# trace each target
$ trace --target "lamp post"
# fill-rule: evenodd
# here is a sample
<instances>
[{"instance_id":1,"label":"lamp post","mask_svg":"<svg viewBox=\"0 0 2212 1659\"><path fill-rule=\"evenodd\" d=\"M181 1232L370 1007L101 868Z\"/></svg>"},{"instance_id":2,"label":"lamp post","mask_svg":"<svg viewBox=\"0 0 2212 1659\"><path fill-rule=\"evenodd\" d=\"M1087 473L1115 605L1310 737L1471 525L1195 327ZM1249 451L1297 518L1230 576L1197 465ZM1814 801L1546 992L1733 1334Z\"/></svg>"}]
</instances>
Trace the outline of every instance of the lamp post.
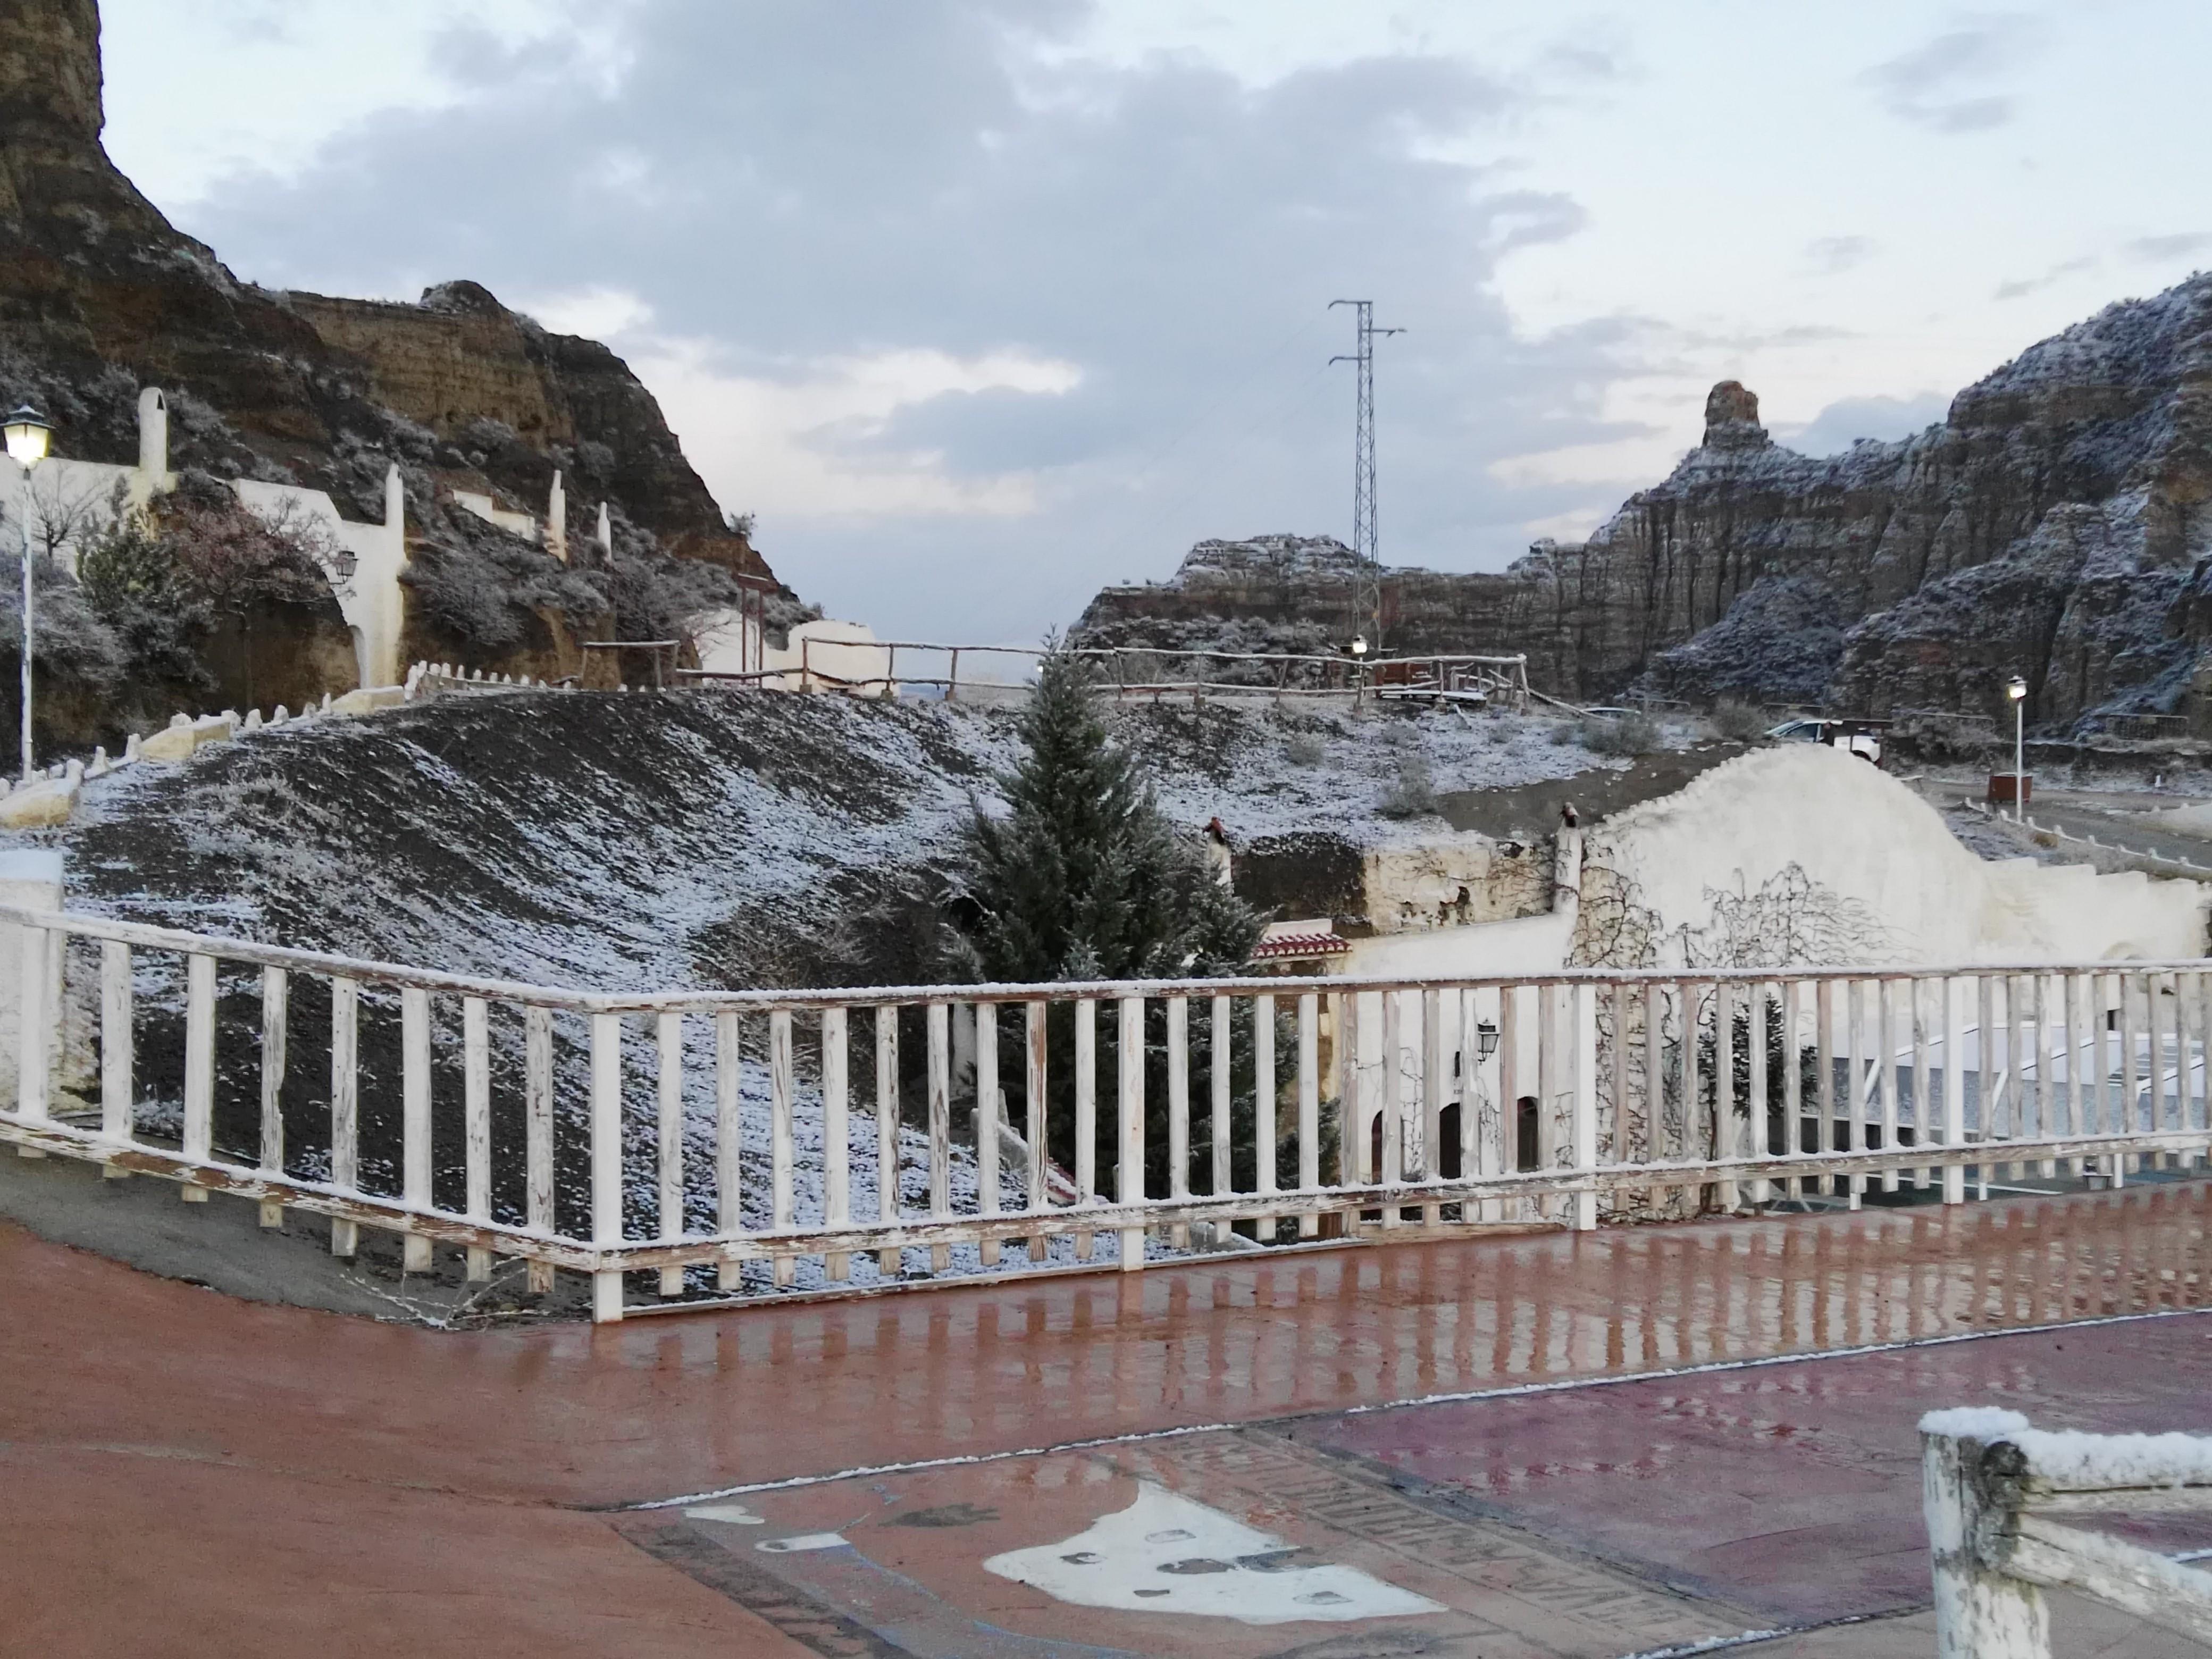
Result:
<instances>
[{"instance_id":1,"label":"lamp post","mask_svg":"<svg viewBox=\"0 0 2212 1659\"><path fill-rule=\"evenodd\" d=\"M2006 693L2014 708L2015 715L2015 764L2014 775L2014 815L2016 822L2024 822L2024 707L2028 688L2024 678L2015 674L2007 682Z\"/></svg>"},{"instance_id":2,"label":"lamp post","mask_svg":"<svg viewBox=\"0 0 2212 1659\"><path fill-rule=\"evenodd\" d=\"M52 424L35 410L25 404L7 416L0 431L3 433L6 451L25 473L23 499L18 513L21 537L22 635L21 658L21 740L22 778L27 785L33 775L33 565L29 518L30 505L29 480L33 470L46 456Z\"/></svg>"}]
</instances>

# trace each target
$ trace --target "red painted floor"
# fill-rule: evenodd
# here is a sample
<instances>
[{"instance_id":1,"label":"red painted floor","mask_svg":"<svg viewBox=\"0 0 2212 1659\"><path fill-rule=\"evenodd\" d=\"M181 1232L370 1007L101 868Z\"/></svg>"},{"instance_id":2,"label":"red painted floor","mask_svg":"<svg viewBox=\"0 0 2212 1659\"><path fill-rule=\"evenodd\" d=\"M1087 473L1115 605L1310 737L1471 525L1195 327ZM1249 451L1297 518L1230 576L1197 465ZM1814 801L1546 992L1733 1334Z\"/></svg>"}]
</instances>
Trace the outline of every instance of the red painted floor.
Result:
<instances>
[{"instance_id":1,"label":"red painted floor","mask_svg":"<svg viewBox=\"0 0 2212 1659\"><path fill-rule=\"evenodd\" d=\"M1331 1659L1414 1653L1622 1655L1669 1641L1911 1604L1923 1592L1910 1425L1925 1407L1996 1400L2078 1427L2212 1427L2212 1321L2183 1316L1536 1395L1364 1412L1388 1401L2202 1305L2212 1298L2212 1188L2176 1184L2063 1199L1358 1250L839 1304L635 1321L619 1327L439 1333L236 1302L0 1230L0 1650L46 1653L370 1651L486 1653L1247 1653ZM931 1470L896 1470L731 1498L744 1517L588 1510L797 1477L1209 1425L1243 1426ZM1052 1547L1185 1504L1198 1555L1128 1565L1115 1550ZM1094 1606L981 1564L1093 1554L1127 1606ZM1275 1625L1194 1611L1224 1583L1308 1610ZM1413 1598L1435 1611L1329 1622L1363 1595Z\"/></svg>"}]
</instances>

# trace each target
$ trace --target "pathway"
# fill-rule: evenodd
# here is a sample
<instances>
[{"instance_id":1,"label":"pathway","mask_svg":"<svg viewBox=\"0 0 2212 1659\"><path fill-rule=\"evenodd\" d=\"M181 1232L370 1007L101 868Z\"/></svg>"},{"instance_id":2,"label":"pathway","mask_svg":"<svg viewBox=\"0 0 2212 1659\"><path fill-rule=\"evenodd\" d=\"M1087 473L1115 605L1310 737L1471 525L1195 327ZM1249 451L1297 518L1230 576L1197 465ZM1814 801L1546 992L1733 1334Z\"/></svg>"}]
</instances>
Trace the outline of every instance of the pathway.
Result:
<instances>
[{"instance_id":1,"label":"pathway","mask_svg":"<svg viewBox=\"0 0 2212 1659\"><path fill-rule=\"evenodd\" d=\"M1754 1629L1822 1627L1748 1649L1754 1654L1929 1652L1911 1422L1929 1405L2001 1401L2063 1426L2203 1428L2211 1368L2212 1251L2212 1187L2167 1182L2060 1198L1338 1251L837 1303L556 1328L450 1334L229 1298L0 1228L0 1647L28 1653L917 1654L1585 1655L1599 1659ZM2081 1628L2117 1656L2184 1651L2098 1614Z\"/></svg>"}]
</instances>

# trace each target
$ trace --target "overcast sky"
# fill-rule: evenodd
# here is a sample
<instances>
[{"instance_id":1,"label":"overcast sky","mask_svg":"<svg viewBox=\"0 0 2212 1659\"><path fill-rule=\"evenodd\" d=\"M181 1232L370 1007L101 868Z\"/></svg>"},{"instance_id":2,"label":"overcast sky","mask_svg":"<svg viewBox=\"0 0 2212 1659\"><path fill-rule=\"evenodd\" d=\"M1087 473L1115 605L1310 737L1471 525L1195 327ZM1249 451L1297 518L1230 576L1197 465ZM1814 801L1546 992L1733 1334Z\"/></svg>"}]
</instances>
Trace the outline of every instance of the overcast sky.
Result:
<instances>
[{"instance_id":1,"label":"overcast sky","mask_svg":"<svg viewBox=\"0 0 2212 1659\"><path fill-rule=\"evenodd\" d=\"M2212 264L2201 65L2212 59L2212 9L2196 0L2083 0L1978 11L1890 0L1818 7L1750 0L1656 0L1577 12L1537 0L104 0L110 152L155 201L249 280L332 293L412 298L428 283L468 276L554 326L606 338L653 389L707 483L800 592L889 636L1012 641L1071 620L1101 582L1167 575L1193 540L1279 530L1349 536L1352 416L1346 296L1408 331L1378 346L1381 535L1385 560L1445 568L1501 568L1539 535L1580 536L1695 442L1710 383L1742 379L1778 435L1822 453L1940 419L1951 392L2068 322Z\"/></svg>"}]
</instances>

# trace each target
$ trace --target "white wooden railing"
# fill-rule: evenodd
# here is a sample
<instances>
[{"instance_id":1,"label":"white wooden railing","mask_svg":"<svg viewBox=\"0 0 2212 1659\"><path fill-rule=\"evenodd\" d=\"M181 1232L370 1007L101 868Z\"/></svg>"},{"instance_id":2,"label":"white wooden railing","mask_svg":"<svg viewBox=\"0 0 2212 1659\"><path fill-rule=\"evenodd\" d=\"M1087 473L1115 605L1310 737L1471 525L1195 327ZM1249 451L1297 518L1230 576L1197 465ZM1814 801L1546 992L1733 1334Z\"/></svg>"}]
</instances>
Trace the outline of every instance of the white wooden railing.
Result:
<instances>
[{"instance_id":1,"label":"white wooden railing","mask_svg":"<svg viewBox=\"0 0 2212 1659\"><path fill-rule=\"evenodd\" d=\"M331 1218L333 1249L350 1255L363 1225L401 1235L409 1267L428 1267L437 1244L465 1249L472 1278L518 1257L542 1290L557 1268L592 1274L597 1316L622 1316L624 1273L654 1272L662 1297L777 1286L921 1272L947 1277L1102 1259L1127 1268L1190 1248L1258 1248L1378 1231L1408 1237L1496 1224L1595 1226L1601 1214L1681 1214L1788 1195L1847 1204L1908 1182L1956 1203L2027 1167L2120 1182L2146 1161L2196 1166L2212 1151L2205 1110L2206 963L1667 972L1564 971L1506 980L1286 979L610 995L498 981L52 912L0 909L0 1032L17 1047L0 1139L180 1182L189 1200L219 1190Z\"/></svg>"},{"instance_id":2,"label":"white wooden railing","mask_svg":"<svg viewBox=\"0 0 2212 1659\"><path fill-rule=\"evenodd\" d=\"M2212 1576L2130 1543L2067 1523L2092 1515L2212 1510L2212 1439L2181 1434L2108 1436L2039 1431L2010 1410L1967 1408L1931 1413L1922 1419L1924 1508L1932 1557L1939 1655L1943 1659L2050 1659L2051 1650L2045 1588L2065 1589L2087 1595L2212 1646Z\"/></svg>"}]
</instances>

